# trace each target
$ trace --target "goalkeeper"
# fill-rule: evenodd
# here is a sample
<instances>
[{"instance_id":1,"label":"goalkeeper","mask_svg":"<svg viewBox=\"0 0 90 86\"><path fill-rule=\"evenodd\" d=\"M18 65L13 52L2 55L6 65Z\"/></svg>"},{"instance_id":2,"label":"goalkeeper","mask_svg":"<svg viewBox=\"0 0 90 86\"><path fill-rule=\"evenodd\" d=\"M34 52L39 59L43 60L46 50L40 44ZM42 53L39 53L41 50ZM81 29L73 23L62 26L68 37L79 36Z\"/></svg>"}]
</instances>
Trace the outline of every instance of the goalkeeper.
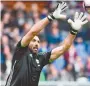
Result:
<instances>
[{"instance_id":1,"label":"goalkeeper","mask_svg":"<svg viewBox=\"0 0 90 86\"><path fill-rule=\"evenodd\" d=\"M77 12L76 12L74 17L74 21L73 21L70 19L67 20L70 25L71 25L70 32L64 41L56 48L49 52L43 53L38 53L38 50L40 46L40 40L37 35L42 29L52 21L55 19L60 19L64 20L66 19L66 15L64 15L61 13L67 9L67 4L64 2L57 4L57 7L54 12L50 14L45 18L40 21L34 25L26 35L19 41L17 45L13 56L13 60L12 60L13 62L11 71L8 78L5 86L38 86L39 79L40 75L40 73L43 67L50 62L60 57L60 55L62 55L65 51L69 49L69 48L72 44L78 32L84 24L85 24L89 21L85 18L87 17L81 12L80 14Z\"/></svg>"}]
</instances>

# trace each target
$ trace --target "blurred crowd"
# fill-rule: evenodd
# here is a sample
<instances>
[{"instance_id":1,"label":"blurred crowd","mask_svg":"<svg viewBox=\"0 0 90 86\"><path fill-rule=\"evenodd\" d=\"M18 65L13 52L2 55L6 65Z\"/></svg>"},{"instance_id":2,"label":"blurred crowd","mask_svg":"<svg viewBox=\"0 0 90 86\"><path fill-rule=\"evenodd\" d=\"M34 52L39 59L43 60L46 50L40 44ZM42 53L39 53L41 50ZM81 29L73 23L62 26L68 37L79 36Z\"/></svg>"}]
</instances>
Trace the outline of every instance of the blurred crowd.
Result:
<instances>
[{"instance_id":1,"label":"blurred crowd","mask_svg":"<svg viewBox=\"0 0 90 86\"><path fill-rule=\"evenodd\" d=\"M0 4L1 8L0 13L1 11L1 19L0 23L1 27L0 29L1 31L0 36L1 40L1 52L0 50L1 59L0 63L1 67L0 75L2 80L6 80L7 77L10 72L11 67L12 63L12 59L15 47L19 40L29 31L32 26L33 25L39 21L44 18L51 12L52 12L57 4L58 3L54 1L54 2L49 1L43 8L39 8L40 3L33 3L29 11L26 11L26 6L24 2L16 2L11 9L6 5L3 2ZM76 10L85 12L89 21L89 23L85 25L82 29L78 34L74 42L68 51L63 54L65 55L59 56L61 57L54 61L50 64L44 67L41 73L40 80L49 80L72 81L90 81L90 15L84 11L84 9L82 6L82 2L67 2L69 6L69 8L67 11L63 12L69 16L67 17L73 18L73 16ZM54 20L40 32L39 37L41 41L41 46L39 50L39 52L45 52L49 51L58 46L58 44L62 42L65 38L68 35L70 26L69 25L67 22L67 21L58 20ZM44 3L43 1L42 3Z\"/></svg>"}]
</instances>

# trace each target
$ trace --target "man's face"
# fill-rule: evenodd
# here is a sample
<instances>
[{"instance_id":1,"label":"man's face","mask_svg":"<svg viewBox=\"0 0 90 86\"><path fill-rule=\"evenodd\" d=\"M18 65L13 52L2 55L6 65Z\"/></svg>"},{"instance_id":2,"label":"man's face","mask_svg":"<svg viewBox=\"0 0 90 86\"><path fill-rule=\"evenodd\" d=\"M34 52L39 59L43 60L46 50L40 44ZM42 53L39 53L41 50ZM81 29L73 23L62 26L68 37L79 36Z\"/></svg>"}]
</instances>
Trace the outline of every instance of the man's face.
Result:
<instances>
[{"instance_id":1,"label":"man's face","mask_svg":"<svg viewBox=\"0 0 90 86\"><path fill-rule=\"evenodd\" d=\"M32 40L31 42L30 40L29 47L33 52L33 53L37 53L40 46L40 41L38 37L39 36L35 36Z\"/></svg>"}]
</instances>

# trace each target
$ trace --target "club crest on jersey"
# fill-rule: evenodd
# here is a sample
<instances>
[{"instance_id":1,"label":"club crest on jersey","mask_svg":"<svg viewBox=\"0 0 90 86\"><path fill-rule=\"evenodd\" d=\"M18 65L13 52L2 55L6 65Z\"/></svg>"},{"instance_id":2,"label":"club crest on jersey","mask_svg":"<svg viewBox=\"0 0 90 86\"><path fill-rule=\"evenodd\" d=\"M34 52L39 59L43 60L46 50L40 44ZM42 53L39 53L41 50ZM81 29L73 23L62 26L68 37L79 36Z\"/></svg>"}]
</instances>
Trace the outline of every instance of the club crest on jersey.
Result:
<instances>
[{"instance_id":1,"label":"club crest on jersey","mask_svg":"<svg viewBox=\"0 0 90 86\"><path fill-rule=\"evenodd\" d=\"M32 54L29 54L30 57L33 57Z\"/></svg>"}]
</instances>

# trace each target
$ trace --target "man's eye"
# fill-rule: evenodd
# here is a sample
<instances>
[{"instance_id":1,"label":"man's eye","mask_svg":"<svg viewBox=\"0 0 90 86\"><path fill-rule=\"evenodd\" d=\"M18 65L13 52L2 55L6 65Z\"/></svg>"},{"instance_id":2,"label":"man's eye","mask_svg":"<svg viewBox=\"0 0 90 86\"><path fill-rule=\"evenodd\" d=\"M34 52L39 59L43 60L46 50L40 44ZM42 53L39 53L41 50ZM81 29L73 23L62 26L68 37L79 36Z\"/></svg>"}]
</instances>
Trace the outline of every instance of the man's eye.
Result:
<instances>
[{"instance_id":1,"label":"man's eye","mask_svg":"<svg viewBox=\"0 0 90 86\"><path fill-rule=\"evenodd\" d=\"M40 41L37 42L40 43Z\"/></svg>"},{"instance_id":2,"label":"man's eye","mask_svg":"<svg viewBox=\"0 0 90 86\"><path fill-rule=\"evenodd\" d=\"M33 40L34 43L36 40Z\"/></svg>"}]
</instances>

